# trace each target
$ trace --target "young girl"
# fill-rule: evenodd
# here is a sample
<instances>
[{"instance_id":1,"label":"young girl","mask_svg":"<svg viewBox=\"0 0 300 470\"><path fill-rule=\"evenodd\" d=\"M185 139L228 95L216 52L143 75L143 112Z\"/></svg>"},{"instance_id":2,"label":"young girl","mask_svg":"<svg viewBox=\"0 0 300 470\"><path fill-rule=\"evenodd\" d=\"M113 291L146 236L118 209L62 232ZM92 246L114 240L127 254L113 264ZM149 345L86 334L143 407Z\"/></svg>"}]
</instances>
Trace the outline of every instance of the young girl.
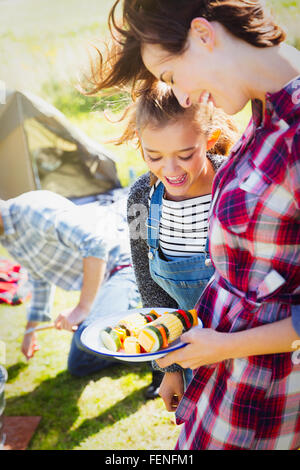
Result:
<instances>
[{"instance_id":1,"label":"young girl","mask_svg":"<svg viewBox=\"0 0 300 470\"><path fill-rule=\"evenodd\" d=\"M221 111L206 103L186 109L181 107L169 87L157 84L149 91L142 94L135 105L127 128L119 143L137 138L144 159L150 170L150 174L143 175L131 188L128 201L128 219L130 231L132 257L137 281L144 307L179 307L185 309L192 309L214 271L209 258L207 231L212 182L216 171L223 161L231 146L237 139L237 130L232 121ZM182 373L166 375L160 392L168 410L174 411L183 393ZM154 393L153 389L158 387L160 374L155 372L149 393ZM191 374L185 373L185 378L188 382ZM147 224L148 231L143 230ZM172 371L179 370L173 367Z\"/></svg>"},{"instance_id":2,"label":"young girl","mask_svg":"<svg viewBox=\"0 0 300 470\"><path fill-rule=\"evenodd\" d=\"M299 385L300 366L294 351L299 346L300 326L299 288L300 282L300 99L300 52L284 43L285 34L265 11L258 0L124 0L123 5L123 25L118 25L115 12L120 1L116 2L110 16L110 23L115 42L115 51L103 62L104 68L96 85L97 90L122 85L140 86L139 81L159 79L170 85L180 104L186 108L197 102L206 91L210 100L230 114L240 111L248 101L252 101L253 116L247 129L213 182L209 234L211 259L215 268L215 275L204 291L197 305L198 314L206 327L185 333L182 338L188 345L158 361L164 367L174 362L194 370L194 376L176 412L178 423L184 423L176 449L297 449L300 445Z\"/></svg>"}]
</instances>

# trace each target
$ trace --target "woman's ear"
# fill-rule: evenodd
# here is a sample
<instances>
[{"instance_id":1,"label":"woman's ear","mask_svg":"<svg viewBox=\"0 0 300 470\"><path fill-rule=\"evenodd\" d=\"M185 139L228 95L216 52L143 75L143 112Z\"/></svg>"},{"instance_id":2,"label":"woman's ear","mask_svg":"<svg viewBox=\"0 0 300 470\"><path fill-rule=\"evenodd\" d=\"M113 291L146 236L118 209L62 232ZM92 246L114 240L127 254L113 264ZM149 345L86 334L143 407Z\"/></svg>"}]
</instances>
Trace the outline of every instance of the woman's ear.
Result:
<instances>
[{"instance_id":1,"label":"woman's ear","mask_svg":"<svg viewBox=\"0 0 300 470\"><path fill-rule=\"evenodd\" d=\"M218 129L214 131L212 135L208 138L206 147L207 151L208 151L214 147L218 140L220 136L222 130Z\"/></svg>"},{"instance_id":2,"label":"woman's ear","mask_svg":"<svg viewBox=\"0 0 300 470\"><path fill-rule=\"evenodd\" d=\"M191 21L190 32L192 36L196 39L200 40L202 45L207 47L211 52L215 44L215 32L213 27L211 23L206 19L201 17L197 17Z\"/></svg>"}]
</instances>

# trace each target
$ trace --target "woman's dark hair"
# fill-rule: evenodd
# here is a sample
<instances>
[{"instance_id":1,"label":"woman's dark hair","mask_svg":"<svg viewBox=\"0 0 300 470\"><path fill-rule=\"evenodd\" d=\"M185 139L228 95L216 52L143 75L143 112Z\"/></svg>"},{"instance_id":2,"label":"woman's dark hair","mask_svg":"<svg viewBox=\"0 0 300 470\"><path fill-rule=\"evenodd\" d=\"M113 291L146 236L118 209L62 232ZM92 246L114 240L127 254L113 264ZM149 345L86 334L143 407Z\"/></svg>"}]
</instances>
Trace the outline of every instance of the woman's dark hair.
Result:
<instances>
[{"instance_id":1,"label":"woman's dark hair","mask_svg":"<svg viewBox=\"0 0 300 470\"><path fill-rule=\"evenodd\" d=\"M117 0L110 11L108 22L113 44L107 50L105 60L99 50L99 63L92 66L92 71L90 79L90 94L113 88L125 88L129 86L132 92L151 88L154 78L145 67L142 60L141 49L141 44L158 44L165 50L171 54L180 54L185 50L187 36L192 19L196 17L202 17L209 21L215 21L220 23L235 36L257 47L270 47L278 44L285 39L285 33L265 12L259 0ZM118 7L122 7L122 22L118 22L117 17Z\"/></svg>"}]
</instances>

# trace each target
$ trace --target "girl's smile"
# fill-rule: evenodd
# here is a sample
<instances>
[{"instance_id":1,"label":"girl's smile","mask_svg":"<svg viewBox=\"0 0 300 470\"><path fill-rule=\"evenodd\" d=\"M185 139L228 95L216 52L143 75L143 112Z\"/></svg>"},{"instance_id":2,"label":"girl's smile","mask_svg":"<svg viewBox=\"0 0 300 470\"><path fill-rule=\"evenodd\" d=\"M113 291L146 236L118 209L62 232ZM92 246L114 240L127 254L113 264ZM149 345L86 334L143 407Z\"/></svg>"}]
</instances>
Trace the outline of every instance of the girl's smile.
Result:
<instances>
[{"instance_id":1,"label":"girl's smile","mask_svg":"<svg viewBox=\"0 0 300 470\"><path fill-rule=\"evenodd\" d=\"M185 172L185 174L181 176L171 177L165 177L166 180L168 184L176 186L180 186L186 183L187 179L187 175Z\"/></svg>"}]
</instances>

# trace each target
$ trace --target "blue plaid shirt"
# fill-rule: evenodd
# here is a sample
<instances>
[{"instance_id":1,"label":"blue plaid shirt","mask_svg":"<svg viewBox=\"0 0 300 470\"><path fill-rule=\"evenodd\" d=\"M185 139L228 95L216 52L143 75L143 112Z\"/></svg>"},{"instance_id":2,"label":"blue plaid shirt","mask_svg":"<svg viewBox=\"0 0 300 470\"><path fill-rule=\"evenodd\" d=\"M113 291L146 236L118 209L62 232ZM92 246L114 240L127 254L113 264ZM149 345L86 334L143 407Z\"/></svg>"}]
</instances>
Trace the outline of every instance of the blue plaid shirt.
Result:
<instances>
[{"instance_id":1,"label":"blue plaid shirt","mask_svg":"<svg viewBox=\"0 0 300 470\"><path fill-rule=\"evenodd\" d=\"M47 191L32 191L6 201L0 200L0 211L4 226L4 232L0 237L0 242L17 262L27 269L32 286L32 298L28 308L28 321L50 321L55 285L65 290L81 290L83 274L83 257L96 257L107 261L105 280L109 277L110 272L117 266L131 263L128 231L126 217L126 198L108 206L101 206L93 204L78 206L58 194Z\"/></svg>"}]
</instances>

